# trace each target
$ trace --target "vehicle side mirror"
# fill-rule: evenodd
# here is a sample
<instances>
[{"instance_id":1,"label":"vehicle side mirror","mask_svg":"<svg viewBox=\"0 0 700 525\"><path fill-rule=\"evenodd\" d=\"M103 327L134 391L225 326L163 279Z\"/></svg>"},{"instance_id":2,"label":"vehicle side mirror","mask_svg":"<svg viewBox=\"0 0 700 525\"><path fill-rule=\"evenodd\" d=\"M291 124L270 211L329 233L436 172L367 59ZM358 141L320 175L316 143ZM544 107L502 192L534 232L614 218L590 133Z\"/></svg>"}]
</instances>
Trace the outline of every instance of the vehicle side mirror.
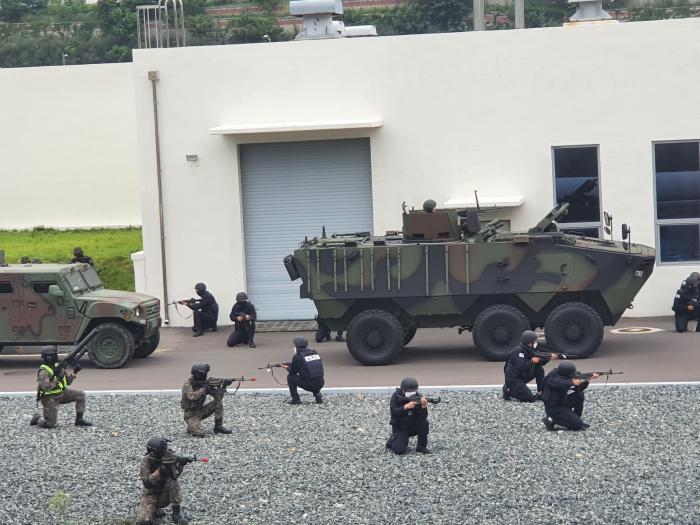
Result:
<instances>
[{"instance_id":1,"label":"vehicle side mirror","mask_svg":"<svg viewBox=\"0 0 700 525\"><path fill-rule=\"evenodd\" d=\"M63 298L64 297L64 293L60 288L58 285L52 284L51 286L50 284L48 291L49 295L59 298Z\"/></svg>"},{"instance_id":2,"label":"vehicle side mirror","mask_svg":"<svg viewBox=\"0 0 700 525\"><path fill-rule=\"evenodd\" d=\"M626 225L628 224L622 224L621 231L622 229L622 239L625 240L627 239L630 233L630 228Z\"/></svg>"}]
</instances>

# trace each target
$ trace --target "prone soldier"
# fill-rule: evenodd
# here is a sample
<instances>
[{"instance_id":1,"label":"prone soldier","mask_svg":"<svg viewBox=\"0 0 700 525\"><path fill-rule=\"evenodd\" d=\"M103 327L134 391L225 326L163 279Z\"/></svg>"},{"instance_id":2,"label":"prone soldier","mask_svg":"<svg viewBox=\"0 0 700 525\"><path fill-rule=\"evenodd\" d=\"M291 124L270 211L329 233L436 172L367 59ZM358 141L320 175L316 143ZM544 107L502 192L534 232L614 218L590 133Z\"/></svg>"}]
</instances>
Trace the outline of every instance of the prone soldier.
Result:
<instances>
[{"instance_id":1,"label":"prone soldier","mask_svg":"<svg viewBox=\"0 0 700 525\"><path fill-rule=\"evenodd\" d=\"M236 296L236 302L232 308L230 315L230 319L234 322L234 330L227 340L227 347L233 347L242 343L248 343L249 347L253 348L257 347L254 341L255 331L255 322L257 315L254 305L248 299L246 292L239 292Z\"/></svg>"},{"instance_id":2,"label":"prone soldier","mask_svg":"<svg viewBox=\"0 0 700 525\"><path fill-rule=\"evenodd\" d=\"M223 418L224 412L223 401L226 391L224 381L213 378L207 378L210 368L209 364L203 363L195 363L191 369L191 376L184 384L182 390L181 406L188 433L196 437L205 437L201 422L213 414L215 415L214 433L231 434L231 430L223 426ZM205 403L207 395L212 396L213 400Z\"/></svg>"},{"instance_id":3,"label":"prone soldier","mask_svg":"<svg viewBox=\"0 0 700 525\"><path fill-rule=\"evenodd\" d=\"M695 331L700 333L700 311L698 302L700 291L700 274L693 272L687 279L683 281L674 298L672 309L674 312L676 332L687 332L688 322L691 320L698 320Z\"/></svg>"},{"instance_id":4,"label":"prone soldier","mask_svg":"<svg viewBox=\"0 0 700 525\"><path fill-rule=\"evenodd\" d=\"M179 457L168 449L168 440L158 436L154 436L149 439L146 445L147 453L142 460L140 470L140 478L142 482L141 498L137 510L136 525L151 525L154 519L164 516L163 509L172 504L172 522L178 524L186 524L190 521L182 514L181 505L182 501L179 480L186 464L197 459L194 458Z\"/></svg>"},{"instance_id":5,"label":"prone soldier","mask_svg":"<svg viewBox=\"0 0 700 525\"><path fill-rule=\"evenodd\" d=\"M526 402L533 402L539 400L542 394L544 377L544 366L551 359L558 359L557 354L552 353L547 357L535 354L538 336L534 331L526 330L521 337L521 344L510 352L504 367L505 383L503 387L503 399L508 400L513 398ZM530 380L535 379L537 387L537 395L533 394L527 386Z\"/></svg>"},{"instance_id":6,"label":"prone soldier","mask_svg":"<svg viewBox=\"0 0 700 525\"><path fill-rule=\"evenodd\" d=\"M184 305L193 310L193 337L199 337L206 331L216 332L219 312L219 307L213 295L207 289L205 284L200 282L195 284L195 291L200 299L194 299L178 301L178 304Z\"/></svg>"},{"instance_id":7,"label":"prone soldier","mask_svg":"<svg viewBox=\"0 0 700 525\"><path fill-rule=\"evenodd\" d=\"M71 372L67 374L65 370L57 369L58 354L56 346L44 346L41 351L42 364L39 369L37 377L38 386L37 395L43 407L43 418L37 412L32 419L29 425L45 428L54 428L57 422L58 408L60 404L76 403L76 413L75 426L86 427L93 426L90 422L84 419L85 406L86 400L84 392L67 388L74 380L81 368L79 364L75 364Z\"/></svg>"},{"instance_id":8,"label":"prone soldier","mask_svg":"<svg viewBox=\"0 0 700 525\"><path fill-rule=\"evenodd\" d=\"M86 263L94 267L94 262L92 258L84 254L82 248L76 247L73 251L73 257L70 263Z\"/></svg>"},{"instance_id":9,"label":"prone soldier","mask_svg":"<svg viewBox=\"0 0 700 525\"><path fill-rule=\"evenodd\" d=\"M577 377L575 364L569 361L564 361L559 364L557 368L550 371L544 381L544 390L542 398L544 402L546 416L542 420L546 428L551 431L555 429L556 424L571 430L584 430L590 426L581 420L584 403L584 390L589 386L589 380L599 377L598 373L591 373L587 377L581 376Z\"/></svg>"},{"instance_id":10,"label":"prone soldier","mask_svg":"<svg viewBox=\"0 0 700 525\"><path fill-rule=\"evenodd\" d=\"M390 409L392 433L385 446L387 450L391 450L398 455L404 454L407 449L410 436L417 436L417 443L416 452L420 453L429 454L431 450L427 449L429 431L428 412L427 408L428 402L427 398L418 393L418 383L416 379L411 377L402 378L400 385L392 395L390 402ZM420 395L420 400L416 399Z\"/></svg>"},{"instance_id":11,"label":"prone soldier","mask_svg":"<svg viewBox=\"0 0 700 525\"><path fill-rule=\"evenodd\" d=\"M312 392L317 404L322 404L322 398L321 390L324 385L324 371L321 357L316 351L308 347L308 342L306 338L298 336L293 338L294 349L295 353L291 362L287 363L282 363L280 366L288 371L287 381L291 399L287 404L296 405L301 404L298 388Z\"/></svg>"}]
</instances>

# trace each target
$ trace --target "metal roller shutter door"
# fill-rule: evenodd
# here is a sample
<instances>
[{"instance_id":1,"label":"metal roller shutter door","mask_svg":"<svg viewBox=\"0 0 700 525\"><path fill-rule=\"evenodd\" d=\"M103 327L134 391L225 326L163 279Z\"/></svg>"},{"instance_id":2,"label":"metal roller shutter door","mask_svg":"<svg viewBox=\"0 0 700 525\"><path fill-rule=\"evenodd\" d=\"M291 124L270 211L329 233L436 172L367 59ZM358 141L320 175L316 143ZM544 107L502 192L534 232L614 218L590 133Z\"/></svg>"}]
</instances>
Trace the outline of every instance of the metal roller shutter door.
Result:
<instances>
[{"instance_id":1,"label":"metal roller shutter door","mask_svg":"<svg viewBox=\"0 0 700 525\"><path fill-rule=\"evenodd\" d=\"M372 230L371 172L369 139L353 139L240 145L240 161L247 284L247 290L261 320L310 319L317 313L312 300L299 298L300 281L291 282L282 263L283 256L292 253L305 236L320 236L322 225L326 226L327 233Z\"/></svg>"}]
</instances>

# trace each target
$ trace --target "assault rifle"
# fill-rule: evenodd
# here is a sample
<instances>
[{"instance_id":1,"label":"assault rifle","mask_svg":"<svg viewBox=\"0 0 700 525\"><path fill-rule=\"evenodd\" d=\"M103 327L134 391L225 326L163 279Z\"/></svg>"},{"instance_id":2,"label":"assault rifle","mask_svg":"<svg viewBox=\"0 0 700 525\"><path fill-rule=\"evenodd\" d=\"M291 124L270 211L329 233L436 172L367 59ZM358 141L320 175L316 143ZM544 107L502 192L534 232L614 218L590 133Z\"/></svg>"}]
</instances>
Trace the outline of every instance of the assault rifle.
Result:
<instances>
[{"instance_id":1,"label":"assault rifle","mask_svg":"<svg viewBox=\"0 0 700 525\"><path fill-rule=\"evenodd\" d=\"M287 367L291 365L291 362L281 362L283 363L279 363L273 364L267 363L267 365L263 367L258 367L258 370L266 370L267 372L271 372L272 368L282 368Z\"/></svg>"},{"instance_id":2,"label":"assault rifle","mask_svg":"<svg viewBox=\"0 0 700 525\"><path fill-rule=\"evenodd\" d=\"M191 456L177 456L177 460L178 464L183 465L188 464L194 462L200 462L207 463L209 462L209 458L203 457L198 457L195 455Z\"/></svg>"},{"instance_id":3,"label":"assault rifle","mask_svg":"<svg viewBox=\"0 0 700 525\"><path fill-rule=\"evenodd\" d=\"M588 380L592 378L595 373L599 376L605 376L618 375L623 374L623 371L616 372L611 369L608 371L604 371L582 372L577 372L574 377L577 379Z\"/></svg>"},{"instance_id":4,"label":"assault rifle","mask_svg":"<svg viewBox=\"0 0 700 525\"><path fill-rule=\"evenodd\" d=\"M242 382L247 381L256 381L255 377L249 378L242 377L226 378L221 378L209 377L206 381L207 392L211 395L215 396L223 392L225 393L227 387L236 382L238 383L236 389L233 394L237 392Z\"/></svg>"},{"instance_id":5,"label":"assault rifle","mask_svg":"<svg viewBox=\"0 0 700 525\"><path fill-rule=\"evenodd\" d=\"M199 458L196 456L185 456L171 455L173 456L163 458L155 461L160 461L160 465L158 469L161 479L169 478L176 479L179 475L177 467L186 465L195 462L209 463L209 458Z\"/></svg>"},{"instance_id":6,"label":"assault rifle","mask_svg":"<svg viewBox=\"0 0 700 525\"><path fill-rule=\"evenodd\" d=\"M442 402L441 398L440 396L432 397L425 396L421 393L417 393L412 396L403 396L403 405L410 402L414 402L419 406L422 398L425 397L428 403L433 404L437 404Z\"/></svg>"},{"instance_id":7,"label":"assault rifle","mask_svg":"<svg viewBox=\"0 0 700 525\"><path fill-rule=\"evenodd\" d=\"M532 352L533 356L536 357L551 359L551 355L555 354L557 359L570 359L571 357L564 353L555 352L552 346L545 342L538 342L538 349L533 349ZM539 351L540 348L546 351L543 352Z\"/></svg>"}]
</instances>

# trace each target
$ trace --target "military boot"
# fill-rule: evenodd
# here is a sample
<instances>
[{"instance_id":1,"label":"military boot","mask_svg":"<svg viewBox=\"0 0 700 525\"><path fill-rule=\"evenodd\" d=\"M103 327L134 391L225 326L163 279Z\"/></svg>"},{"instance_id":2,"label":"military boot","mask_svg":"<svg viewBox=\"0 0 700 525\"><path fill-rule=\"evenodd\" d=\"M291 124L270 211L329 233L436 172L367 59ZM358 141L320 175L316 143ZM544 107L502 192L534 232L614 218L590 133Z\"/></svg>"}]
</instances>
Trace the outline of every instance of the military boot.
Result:
<instances>
[{"instance_id":1,"label":"military boot","mask_svg":"<svg viewBox=\"0 0 700 525\"><path fill-rule=\"evenodd\" d=\"M186 525L189 523L189 519L188 519L182 514L181 509L179 505L172 505L172 515L171 519L173 523L180 525Z\"/></svg>"},{"instance_id":2,"label":"military boot","mask_svg":"<svg viewBox=\"0 0 700 525\"><path fill-rule=\"evenodd\" d=\"M320 392L313 394L313 395L317 404L321 404L323 403L322 394Z\"/></svg>"},{"instance_id":3,"label":"military boot","mask_svg":"<svg viewBox=\"0 0 700 525\"><path fill-rule=\"evenodd\" d=\"M548 431L554 431L554 427L555 425L553 419L550 417L546 416L542 418L542 421L544 425Z\"/></svg>"},{"instance_id":4,"label":"military boot","mask_svg":"<svg viewBox=\"0 0 700 525\"><path fill-rule=\"evenodd\" d=\"M92 426L92 423L84 419L83 415L82 413L78 413L77 415L76 413L75 426L85 427L89 427Z\"/></svg>"},{"instance_id":5,"label":"military boot","mask_svg":"<svg viewBox=\"0 0 700 525\"><path fill-rule=\"evenodd\" d=\"M37 413L35 413L32 418L30 422L30 426L36 426L40 417L41 416Z\"/></svg>"},{"instance_id":6,"label":"military boot","mask_svg":"<svg viewBox=\"0 0 700 525\"><path fill-rule=\"evenodd\" d=\"M215 419L215 422L214 433L229 434L233 433L231 432L233 431L223 426L223 420L221 419Z\"/></svg>"}]
</instances>

